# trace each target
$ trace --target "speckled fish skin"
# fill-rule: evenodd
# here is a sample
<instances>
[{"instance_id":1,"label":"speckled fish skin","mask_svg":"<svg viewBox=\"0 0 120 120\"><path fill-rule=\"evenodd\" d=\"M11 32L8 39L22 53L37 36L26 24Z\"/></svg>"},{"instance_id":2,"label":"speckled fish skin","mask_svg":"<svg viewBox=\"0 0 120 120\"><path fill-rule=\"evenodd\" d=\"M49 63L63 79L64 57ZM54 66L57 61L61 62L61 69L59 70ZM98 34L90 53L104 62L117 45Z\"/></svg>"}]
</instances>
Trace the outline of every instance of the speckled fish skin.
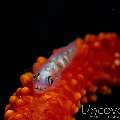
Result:
<instances>
[{"instance_id":1,"label":"speckled fish skin","mask_svg":"<svg viewBox=\"0 0 120 120\"><path fill-rule=\"evenodd\" d=\"M52 86L56 84L55 83L58 81L56 80L60 80L60 75L63 70L69 65L75 55L76 50L76 46L75 42L70 43L67 47L60 48L57 53L51 56L45 64L41 67L39 71L37 71L35 75L38 74L39 74L35 80L34 78L35 90L39 91L37 92L42 91L50 87L51 85L49 85L48 81L48 77L51 76L55 78L53 78L54 82L53 80L53 84Z\"/></svg>"}]
</instances>

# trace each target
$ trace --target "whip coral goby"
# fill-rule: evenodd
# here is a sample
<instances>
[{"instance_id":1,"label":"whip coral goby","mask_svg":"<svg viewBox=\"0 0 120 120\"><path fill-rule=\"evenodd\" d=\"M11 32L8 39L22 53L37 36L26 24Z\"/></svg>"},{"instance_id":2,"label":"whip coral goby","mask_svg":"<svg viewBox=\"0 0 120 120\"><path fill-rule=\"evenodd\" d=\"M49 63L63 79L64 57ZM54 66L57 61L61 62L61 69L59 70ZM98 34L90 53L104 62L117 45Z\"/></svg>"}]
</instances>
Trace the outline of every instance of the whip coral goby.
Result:
<instances>
[{"instance_id":1,"label":"whip coral goby","mask_svg":"<svg viewBox=\"0 0 120 120\"><path fill-rule=\"evenodd\" d=\"M22 84L22 87L17 89L15 93L10 97L9 102L5 109L5 114L4 116L5 120L74 120L73 116L79 109L81 105L91 102L95 102L97 99L96 94L96 90L103 94L109 95L112 92L110 86L120 86L120 40L118 36L114 33L100 33L98 36L89 34L90 35L86 35L84 39L78 38L73 42L66 47L61 48L53 50L53 54L48 60L44 57L39 57L33 65L33 71L25 73L21 75L20 80Z\"/></svg>"}]
</instances>

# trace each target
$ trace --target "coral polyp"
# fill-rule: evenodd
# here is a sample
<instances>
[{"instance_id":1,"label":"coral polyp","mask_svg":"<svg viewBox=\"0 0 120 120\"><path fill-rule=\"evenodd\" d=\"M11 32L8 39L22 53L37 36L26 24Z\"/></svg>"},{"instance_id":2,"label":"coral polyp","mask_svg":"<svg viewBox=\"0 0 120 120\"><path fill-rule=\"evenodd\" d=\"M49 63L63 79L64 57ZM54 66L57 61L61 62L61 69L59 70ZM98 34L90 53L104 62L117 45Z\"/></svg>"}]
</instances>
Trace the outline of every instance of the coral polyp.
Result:
<instances>
[{"instance_id":1,"label":"coral polyp","mask_svg":"<svg viewBox=\"0 0 120 120\"><path fill-rule=\"evenodd\" d=\"M76 38L75 41L70 44L66 47L60 48L56 50L53 50L53 54L50 58L40 57L37 60L33 65L33 71L25 73L21 75L20 80L22 84L22 87L17 89L15 93L10 97L9 102L5 109L5 114L4 116L5 120L74 120L73 116L79 109L82 105L87 103L96 102L97 98L96 91L109 96L112 92L111 86L120 86L120 40L118 36L114 33L100 33L98 36L90 34L86 35L84 39L80 38ZM37 92L36 90L37 87Z\"/></svg>"}]
</instances>

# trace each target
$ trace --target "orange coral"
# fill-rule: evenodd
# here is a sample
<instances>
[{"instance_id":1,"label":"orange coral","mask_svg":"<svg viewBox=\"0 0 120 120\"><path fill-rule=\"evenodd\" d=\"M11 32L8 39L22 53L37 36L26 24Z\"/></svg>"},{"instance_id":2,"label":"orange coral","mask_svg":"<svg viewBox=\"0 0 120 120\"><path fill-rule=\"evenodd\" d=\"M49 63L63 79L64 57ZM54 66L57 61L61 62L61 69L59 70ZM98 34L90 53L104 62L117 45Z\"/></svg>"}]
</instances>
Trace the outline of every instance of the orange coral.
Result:
<instances>
[{"instance_id":1,"label":"orange coral","mask_svg":"<svg viewBox=\"0 0 120 120\"><path fill-rule=\"evenodd\" d=\"M81 104L85 104L89 102L94 102L97 100L96 93L97 89L100 93L109 95L112 92L109 86L118 85L120 85L120 41L116 34L114 33L101 33L97 36L93 35L89 35L91 34L85 36L85 40L83 41L79 38L76 39L77 53L70 66L68 67L63 71L61 79L56 87L53 88L48 90L41 94L36 93L33 89L33 84L32 80L33 78L33 74L34 73L39 69L41 65L45 63L47 59L43 57L39 57L36 62L33 65L33 73L25 73L26 74L21 75L20 80L22 84L22 88L17 88L16 93L11 96L9 100L9 104L6 107L5 120L73 120L72 115L78 111ZM53 54L58 51L54 50Z\"/></svg>"}]
</instances>

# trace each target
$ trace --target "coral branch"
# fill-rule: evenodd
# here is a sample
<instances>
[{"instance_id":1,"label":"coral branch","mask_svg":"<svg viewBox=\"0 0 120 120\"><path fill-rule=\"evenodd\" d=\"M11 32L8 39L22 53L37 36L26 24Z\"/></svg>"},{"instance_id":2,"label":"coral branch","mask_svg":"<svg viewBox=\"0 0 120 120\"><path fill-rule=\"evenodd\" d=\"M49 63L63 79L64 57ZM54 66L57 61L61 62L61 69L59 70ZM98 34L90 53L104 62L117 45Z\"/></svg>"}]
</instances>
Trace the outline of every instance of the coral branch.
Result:
<instances>
[{"instance_id":1,"label":"coral branch","mask_svg":"<svg viewBox=\"0 0 120 120\"><path fill-rule=\"evenodd\" d=\"M20 80L22 84L22 88L18 88L15 93L11 96L9 100L9 104L6 106L5 113L5 120L73 120L72 116L78 111L81 104L85 104L91 102L96 102L97 98L96 93L97 89L100 93L104 94L109 95L112 93L111 86L120 86L120 41L116 34L114 33L101 33L97 36L93 35L89 35L91 34L85 36L84 41L80 38L75 39L77 51L76 55L69 66L62 72L61 76L61 80L59 80L56 86L49 89L41 93L37 93L34 91L33 84L33 74L39 69L41 65L45 63L47 59L43 57L39 57L36 62L33 66L33 73L26 73L22 75L21 74ZM57 54L57 50L53 50L53 54Z\"/></svg>"}]
</instances>

